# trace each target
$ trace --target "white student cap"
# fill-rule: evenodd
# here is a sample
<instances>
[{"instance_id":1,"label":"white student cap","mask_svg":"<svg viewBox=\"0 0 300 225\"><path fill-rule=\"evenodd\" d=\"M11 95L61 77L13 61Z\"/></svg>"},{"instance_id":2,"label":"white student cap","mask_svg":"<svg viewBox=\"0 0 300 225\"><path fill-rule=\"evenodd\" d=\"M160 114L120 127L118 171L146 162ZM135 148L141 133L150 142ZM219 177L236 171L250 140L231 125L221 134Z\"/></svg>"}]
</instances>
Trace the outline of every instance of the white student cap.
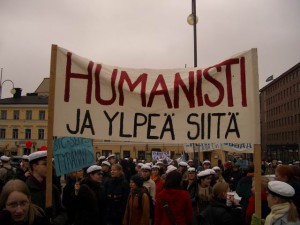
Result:
<instances>
[{"instance_id":1,"label":"white student cap","mask_svg":"<svg viewBox=\"0 0 300 225\"><path fill-rule=\"evenodd\" d=\"M212 163L208 160L206 160L202 162L204 163L202 164L210 164Z\"/></svg>"},{"instance_id":2,"label":"white student cap","mask_svg":"<svg viewBox=\"0 0 300 225\"><path fill-rule=\"evenodd\" d=\"M202 177L206 176L211 175L210 170L206 169L207 170L202 171L197 174L197 177Z\"/></svg>"},{"instance_id":3,"label":"white student cap","mask_svg":"<svg viewBox=\"0 0 300 225\"><path fill-rule=\"evenodd\" d=\"M90 166L87 170L87 174L97 171L101 171L101 166L95 165Z\"/></svg>"},{"instance_id":4,"label":"white student cap","mask_svg":"<svg viewBox=\"0 0 300 225\"><path fill-rule=\"evenodd\" d=\"M273 195L281 198L288 199L292 198L294 196L295 192L294 188L290 185L284 182L280 181L270 181L268 184L268 192Z\"/></svg>"},{"instance_id":5,"label":"white student cap","mask_svg":"<svg viewBox=\"0 0 300 225\"><path fill-rule=\"evenodd\" d=\"M107 160L113 157L116 157L115 154L112 154L110 155L106 158Z\"/></svg>"},{"instance_id":6,"label":"white student cap","mask_svg":"<svg viewBox=\"0 0 300 225\"><path fill-rule=\"evenodd\" d=\"M187 171L190 173L193 173L191 172L196 173L196 169L194 167L190 167L190 169L189 167Z\"/></svg>"},{"instance_id":7,"label":"white student cap","mask_svg":"<svg viewBox=\"0 0 300 225\"><path fill-rule=\"evenodd\" d=\"M215 175L216 174L215 170L211 169L208 169L210 173L210 174Z\"/></svg>"},{"instance_id":8,"label":"white student cap","mask_svg":"<svg viewBox=\"0 0 300 225\"><path fill-rule=\"evenodd\" d=\"M10 157L4 155L0 157L1 161L6 162L8 162L10 159Z\"/></svg>"},{"instance_id":9,"label":"white student cap","mask_svg":"<svg viewBox=\"0 0 300 225\"><path fill-rule=\"evenodd\" d=\"M181 161L179 164L179 166L187 167L189 165L185 162Z\"/></svg>"},{"instance_id":10,"label":"white student cap","mask_svg":"<svg viewBox=\"0 0 300 225\"><path fill-rule=\"evenodd\" d=\"M104 161L100 164L103 165L105 165L111 167L111 165L108 161Z\"/></svg>"},{"instance_id":11,"label":"white student cap","mask_svg":"<svg viewBox=\"0 0 300 225\"><path fill-rule=\"evenodd\" d=\"M155 169L159 170L161 168L157 165L154 165L152 168L152 170Z\"/></svg>"},{"instance_id":12,"label":"white student cap","mask_svg":"<svg viewBox=\"0 0 300 225\"><path fill-rule=\"evenodd\" d=\"M212 168L214 171L220 171L221 170L220 167L216 166Z\"/></svg>"},{"instance_id":13,"label":"white student cap","mask_svg":"<svg viewBox=\"0 0 300 225\"><path fill-rule=\"evenodd\" d=\"M47 151L38 151L31 153L29 156L29 161L31 162L39 159L46 158L47 156Z\"/></svg>"},{"instance_id":14,"label":"white student cap","mask_svg":"<svg viewBox=\"0 0 300 225\"><path fill-rule=\"evenodd\" d=\"M166 174L170 173L172 171L177 170L177 168L175 166L171 165L170 164L167 168Z\"/></svg>"},{"instance_id":15,"label":"white student cap","mask_svg":"<svg viewBox=\"0 0 300 225\"><path fill-rule=\"evenodd\" d=\"M143 170L147 170L151 171L151 167L148 165L144 164L141 168Z\"/></svg>"},{"instance_id":16,"label":"white student cap","mask_svg":"<svg viewBox=\"0 0 300 225\"><path fill-rule=\"evenodd\" d=\"M99 160L105 159L105 156L101 156L100 155Z\"/></svg>"}]
</instances>

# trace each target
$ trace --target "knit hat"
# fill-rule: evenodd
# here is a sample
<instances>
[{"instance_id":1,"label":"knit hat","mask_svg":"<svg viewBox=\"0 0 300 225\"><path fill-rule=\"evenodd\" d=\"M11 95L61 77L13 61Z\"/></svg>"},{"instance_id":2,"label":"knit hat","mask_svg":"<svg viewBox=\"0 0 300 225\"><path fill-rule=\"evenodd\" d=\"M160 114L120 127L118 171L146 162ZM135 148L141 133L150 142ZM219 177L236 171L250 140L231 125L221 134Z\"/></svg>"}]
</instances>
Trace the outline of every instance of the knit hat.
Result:
<instances>
[{"instance_id":1,"label":"knit hat","mask_svg":"<svg viewBox=\"0 0 300 225\"><path fill-rule=\"evenodd\" d=\"M138 188L141 188L143 185L144 180L143 179L140 175L136 174L137 175L133 175L130 179L131 180L135 183Z\"/></svg>"}]
</instances>

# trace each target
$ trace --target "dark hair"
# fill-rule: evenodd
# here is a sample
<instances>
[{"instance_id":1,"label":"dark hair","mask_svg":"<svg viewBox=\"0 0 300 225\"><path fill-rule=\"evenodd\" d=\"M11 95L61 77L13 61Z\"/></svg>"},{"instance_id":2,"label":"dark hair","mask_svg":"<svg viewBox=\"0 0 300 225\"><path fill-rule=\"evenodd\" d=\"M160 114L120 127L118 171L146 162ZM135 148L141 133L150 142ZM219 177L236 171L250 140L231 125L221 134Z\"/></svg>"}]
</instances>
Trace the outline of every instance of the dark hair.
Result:
<instances>
[{"instance_id":1,"label":"dark hair","mask_svg":"<svg viewBox=\"0 0 300 225\"><path fill-rule=\"evenodd\" d=\"M250 173L254 173L254 166L253 165L249 165L248 168L248 172Z\"/></svg>"},{"instance_id":2,"label":"dark hair","mask_svg":"<svg viewBox=\"0 0 300 225\"><path fill-rule=\"evenodd\" d=\"M180 174L177 170L173 170L175 171L172 171L167 174L164 186L165 189L179 189L183 188L181 186L182 177L181 172Z\"/></svg>"}]
</instances>

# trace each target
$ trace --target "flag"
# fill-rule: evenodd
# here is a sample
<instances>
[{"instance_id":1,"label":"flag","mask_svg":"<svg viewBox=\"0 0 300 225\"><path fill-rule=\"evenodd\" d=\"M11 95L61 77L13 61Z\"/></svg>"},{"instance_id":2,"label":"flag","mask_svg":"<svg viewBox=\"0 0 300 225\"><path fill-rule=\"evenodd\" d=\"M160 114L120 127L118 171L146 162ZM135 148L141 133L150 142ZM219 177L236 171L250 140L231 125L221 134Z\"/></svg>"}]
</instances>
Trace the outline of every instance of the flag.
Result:
<instances>
[{"instance_id":1,"label":"flag","mask_svg":"<svg viewBox=\"0 0 300 225\"><path fill-rule=\"evenodd\" d=\"M273 75L269 76L266 80L266 82L268 82L272 80L273 80Z\"/></svg>"}]
</instances>

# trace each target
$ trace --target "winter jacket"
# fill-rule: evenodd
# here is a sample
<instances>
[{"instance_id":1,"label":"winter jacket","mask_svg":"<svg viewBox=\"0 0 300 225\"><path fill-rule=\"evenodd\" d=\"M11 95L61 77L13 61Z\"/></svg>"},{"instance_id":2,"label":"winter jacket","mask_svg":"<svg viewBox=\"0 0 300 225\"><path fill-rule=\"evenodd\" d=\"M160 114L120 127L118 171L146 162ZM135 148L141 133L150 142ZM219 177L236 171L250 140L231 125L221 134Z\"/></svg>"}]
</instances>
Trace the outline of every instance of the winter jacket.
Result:
<instances>
[{"instance_id":1,"label":"winter jacket","mask_svg":"<svg viewBox=\"0 0 300 225\"><path fill-rule=\"evenodd\" d=\"M122 222L125 211L127 201L129 194L129 185L124 176L123 176L116 178L112 178L107 182L105 184L106 197L107 207L106 209L107 221L108 224L120 225Z\"/></svg>"},{"instance_id":2,"label":"winter jacket","mask_svg":"<svg viewBox=\"0 0 300 225\"><path fill-rule=\"evenodd\" d=\"M247 176L243 177L238 183L237 187L236 192L241 199L240 204L242 208L244 211L245 213L248 204L248 200L252 195L252 190L251 192L252 187L252 183L253 175L252 173L248 173Z\"/></svg>"},{"instance_id":3,"label":"winter jacket","mask_svg":"<svg viewBox=\"0 0 300 225\"><path fill-rule=\"evenodd\" d=\"M31 199L32 203L33 203L40 207L46 212L46 217L51 218L53 222L57 225L64 225L66 224L68 219L66 211L63 207L61 203L61 198L60 193L56 186L52 184L52 206L53 207L45 209L46 193L46 183L45 179L42 183L37 180L34 176L30 176L27 180L26 183L29 189L31 195Z\"/></svg>"},{"instance_id":4,"label":"winter jacket","mask_svg":"<svg viewBox=\"0 0 300 225\"><path fill-rule=\"evenodd\" d=\"M252 224L251 223L252 216L255 212L255 196L256 195L252 194L248 201L248 205L246 211L246 219L245 217L246 223L248 225ZM263 219L267 218L266 217L270 212L270 208L268 207L267 196L266 192L261 192L261 218Z\"/></svg>"},{"instance_id":5,"label":"winter jacket","mask_svg":"<svg viewBox=\"0 0 300 225\"><path fill-rule=\"evenodd\" d=\"M106 216L105 207L105 191L99 182L94 181L90 179L85 179L81 182L79 191L76 197L75 205L75 216L74 225L105 225L105 214Z\"/></svg>"},{"instance_id":6,"label":"winter jacket","mask_svg":"<svg viewBox=\"0 0 300 225\"><path fill-rule=\"evenodd\" d=\"M128 199L124 216L123 221L123 225L149 225L150 215L150 204L151 198L150 200L146 193L139 193L144 191L140 190L137 192L131 192ZM139 195L141 195L141 199L139 199Z\"/></svg>"},{"instance_id":7,"label":"winter jacket","mask_svg":"<svg viewBox=\"0 0 300 225\"><path fill-rule=\"evenodd\" d=\"M242 212L240 208L234 208L226 206L226 200L222 200L218 199L219 200L213 200L211 204L206 209L201 212L200 211L199 220L199 224L222 225L243 225L244 223L244 218ZM203 222L208 219L208 223Z\"/></svg>"},{"instance_id":8,"label":"winter jacket","mask_svg":"<svg viewBox=\"0 0 300 225\"><path fill-rule=\"evenodd\" d=\"M155 207L154 220L154 225L172 225L168 216L164 208L163 207L165 201L168 205L170 210L175 220L177 225L191 225L192 223L193 212L192 209L192 205L188 192L184 190L172 189L164 189L157 195Z\"/></svg>"}]
</instances>

